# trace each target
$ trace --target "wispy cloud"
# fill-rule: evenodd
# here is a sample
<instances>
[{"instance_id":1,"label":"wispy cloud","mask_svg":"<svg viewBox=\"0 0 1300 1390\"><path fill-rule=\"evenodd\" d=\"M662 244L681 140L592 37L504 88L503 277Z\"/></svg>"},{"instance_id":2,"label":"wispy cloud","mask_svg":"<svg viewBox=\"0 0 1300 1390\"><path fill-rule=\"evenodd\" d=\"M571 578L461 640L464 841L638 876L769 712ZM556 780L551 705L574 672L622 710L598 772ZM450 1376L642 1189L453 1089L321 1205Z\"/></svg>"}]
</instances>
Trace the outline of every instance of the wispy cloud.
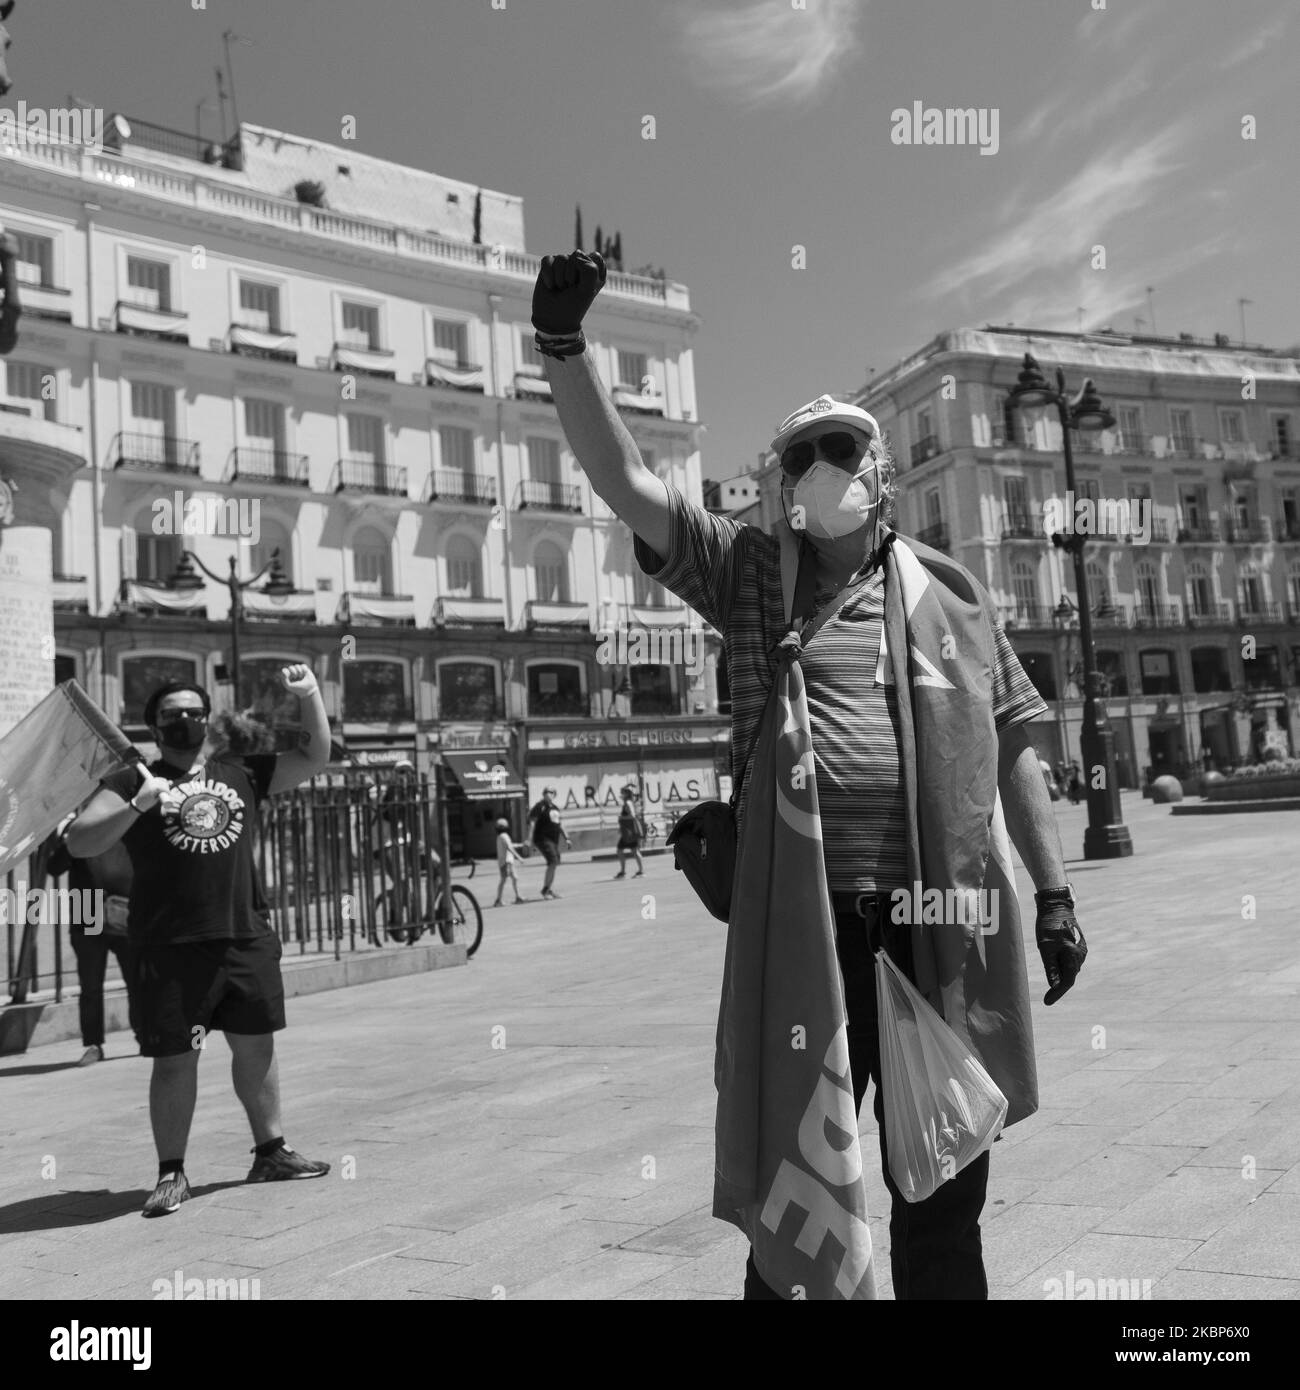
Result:
<instances>
[{"instance_id":1,"label":"wispy cloud","mask_svg":"<svg viewBox=\"0 0 1300 1390\"><path fill-rule=\"evenodd\" d=\"M680 41L690 69L697 82L747 106L768 106L807 101L819 95L860 51L857 29L865 6L862 0L812 0L807 9L795 9L788 0L755 0L747 4L720 9L675 12Z\"/></svg>"},{"instance_id":2,"label":"wispy cloud","mask_svg":"<svg viewBox=\"0 0 1300 1390\"><path fill-rule=\"evenodd\" d=\"M992 234L986 247L957 261L937 275L929 287L927 298L938 299L960 290L995 298L1024 283L1028 276L1049 272L1057 274L1079 264L1088 244L1104 243L1106 228L1118 219L1131 219L1145 204L1161 195L1163 182L1183 167L1174 156L1185 145L1197 118L1191 115L1136 145L1120 143L1098 154L1054 193L1044 195L1038 182L1031 188L1022 188L1004 202L1003 227Z\"/></svg>"},{"instance_id":3,"label":"wispy cloud","mask_svg":"<svg viewBox=\"0 0 1300 1390\"><path fill-rule=\"evenodd\" d=\"M1099 89L1094 82L1085 88L1082 80L1066 80L1055 85L1053 93L1031 111L1014 131L1012 139L1017 144L1057 143L1065 136L1080 131L1091 131L1099 121L1125 103L1145 96L1148 82L1155 68L1155 56L1145 50L1125 72L1107 80Z\"/></svg>"},{"instance_id":4,"label":"wispy cloud","mask_svg":"<svg viewBox=\"0 0 1300 1390\"><path fill-rule=\"evenodd\" d=\"M1274 20L1253 34L1246 37L1242 43L1225 55L1218 65L1219 69L1227 69L1258 56L1277 44L1287 27L1288 15L1283 11Z\"/></svg>"}]
</instances>

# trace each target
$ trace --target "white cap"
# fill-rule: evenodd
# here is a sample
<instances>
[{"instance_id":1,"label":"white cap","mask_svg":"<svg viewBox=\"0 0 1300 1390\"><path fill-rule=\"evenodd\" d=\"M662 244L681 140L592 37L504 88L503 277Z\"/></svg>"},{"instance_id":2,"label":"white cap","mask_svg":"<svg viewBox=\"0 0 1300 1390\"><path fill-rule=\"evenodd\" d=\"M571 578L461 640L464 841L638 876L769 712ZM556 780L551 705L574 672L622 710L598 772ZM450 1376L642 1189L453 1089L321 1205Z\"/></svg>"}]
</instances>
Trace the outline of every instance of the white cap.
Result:
<instances>
[{"instance_id":1,"label":"white cap","mask_svg":"<svg viewBox=\"0 0 1300 1390\"><path fill-rule=\"evenodd\" d=\"M787 417L780 425L770 447L778 457L794 435L808 426L825 422L839 422L863 430L876 440L880 440L880 429L874 417L857 406L836 400L828 395L823 395L804 405Z\"/></svg>"}]
</instances>

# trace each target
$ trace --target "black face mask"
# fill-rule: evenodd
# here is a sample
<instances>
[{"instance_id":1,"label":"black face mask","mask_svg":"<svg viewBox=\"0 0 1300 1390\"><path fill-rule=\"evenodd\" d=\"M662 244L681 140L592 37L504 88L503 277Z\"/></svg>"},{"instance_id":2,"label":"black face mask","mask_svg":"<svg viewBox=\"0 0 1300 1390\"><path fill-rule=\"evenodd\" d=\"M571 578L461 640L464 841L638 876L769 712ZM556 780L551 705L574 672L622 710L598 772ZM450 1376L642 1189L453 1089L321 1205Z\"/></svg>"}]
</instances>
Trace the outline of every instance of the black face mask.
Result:
<instances>
[{"instance_id":1,"label":"black face mask","mask_svg":"<svg viewBox=\"0 0 1300 1390\"><path fill-rule=\"evenodd\" d=\"M159 727L159 741L162 746L183 751L190 751L201 746L206 736L208 722L183 719Z\"/></svg>"}]
</instances>

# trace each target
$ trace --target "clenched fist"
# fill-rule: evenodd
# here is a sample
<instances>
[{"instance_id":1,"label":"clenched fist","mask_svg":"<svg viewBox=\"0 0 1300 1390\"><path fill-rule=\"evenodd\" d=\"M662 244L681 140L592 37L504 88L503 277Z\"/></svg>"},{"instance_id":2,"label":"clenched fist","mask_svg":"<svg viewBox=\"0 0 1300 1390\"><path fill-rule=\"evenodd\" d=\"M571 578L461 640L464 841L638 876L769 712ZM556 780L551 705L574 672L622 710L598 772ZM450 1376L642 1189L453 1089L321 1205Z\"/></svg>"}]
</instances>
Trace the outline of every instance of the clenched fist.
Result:
<instances>
[{"instance_id":1,"label":"clenched fist","mask_svg":"<svg viewBox=\"0 0 1300 1390\"><path fill-rule=\"evenodd\" d=\"M558 336L576 333L580 328L584 316L607 279L607 267L601 254L575 251L567 255L543 257L534 291L532 310L532 324L538 332Z\"/></svg>"},{"instance_id":2,"label":"clenched fist","mask_svg":"<svg viewBox=\"0 0 1300 1390\"><path fill-rule=\"evenodd\" d=\"M282 669L278 675L283 689L303 698L318 694L318 683L311 669L306 664L293 664Z\"/></svg>"},{"instance_id":3,"label":"clenched fist","mask_svg":"<svg viewBox=\"0 0 1300 1390\"><path fill-rule=\"evenodd\" d=\"M143 763L137 763L136 767L141 780L139 787L131 799L138 810L144 812L153 808L165 792L169 790L172 784L167 778L151 775Z\"/></svg>"}]
</instances>

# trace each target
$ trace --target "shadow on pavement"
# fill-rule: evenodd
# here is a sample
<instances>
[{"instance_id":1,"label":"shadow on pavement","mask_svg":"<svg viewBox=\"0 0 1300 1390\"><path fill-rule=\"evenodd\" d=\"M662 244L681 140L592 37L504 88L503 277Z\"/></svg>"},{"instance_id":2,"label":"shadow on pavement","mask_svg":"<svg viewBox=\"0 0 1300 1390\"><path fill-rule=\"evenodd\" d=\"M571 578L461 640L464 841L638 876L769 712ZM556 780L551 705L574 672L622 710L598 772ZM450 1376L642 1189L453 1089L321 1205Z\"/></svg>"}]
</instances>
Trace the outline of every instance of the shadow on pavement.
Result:
<instances>
[{"instance_id":1,"label":"shadow on pavement","mask_svg":"<svg viewBox=\"0 0 1300 1390\"><path fill-rule=\"evenodd\" d=\"M25 1233L93 1224L140 1212L152 1189L102 1190L68 1191L23 1200L0 1208L0 1235ZM244 1179L191 1186L191 1200L230 1188L247 1186Z\"/></svg>"},{"instance_id":2,"label":"shadow on pavement","mask_svg":"<svg viewBox=\"0 0 1300 1390\"><path fill-rule=\"evenodd\" d=\"M0 1064L0 1081L10 1077L29 1075L36 1075L72 1069L86 1070L80 1067L77 1060L63 1062L38 1064L24 1066L6 1067ZM107 1057L91 1065L98 1066L113 1062L130 1061L139 1061L139 1057Z\"/></svg>"}]
</instances>

